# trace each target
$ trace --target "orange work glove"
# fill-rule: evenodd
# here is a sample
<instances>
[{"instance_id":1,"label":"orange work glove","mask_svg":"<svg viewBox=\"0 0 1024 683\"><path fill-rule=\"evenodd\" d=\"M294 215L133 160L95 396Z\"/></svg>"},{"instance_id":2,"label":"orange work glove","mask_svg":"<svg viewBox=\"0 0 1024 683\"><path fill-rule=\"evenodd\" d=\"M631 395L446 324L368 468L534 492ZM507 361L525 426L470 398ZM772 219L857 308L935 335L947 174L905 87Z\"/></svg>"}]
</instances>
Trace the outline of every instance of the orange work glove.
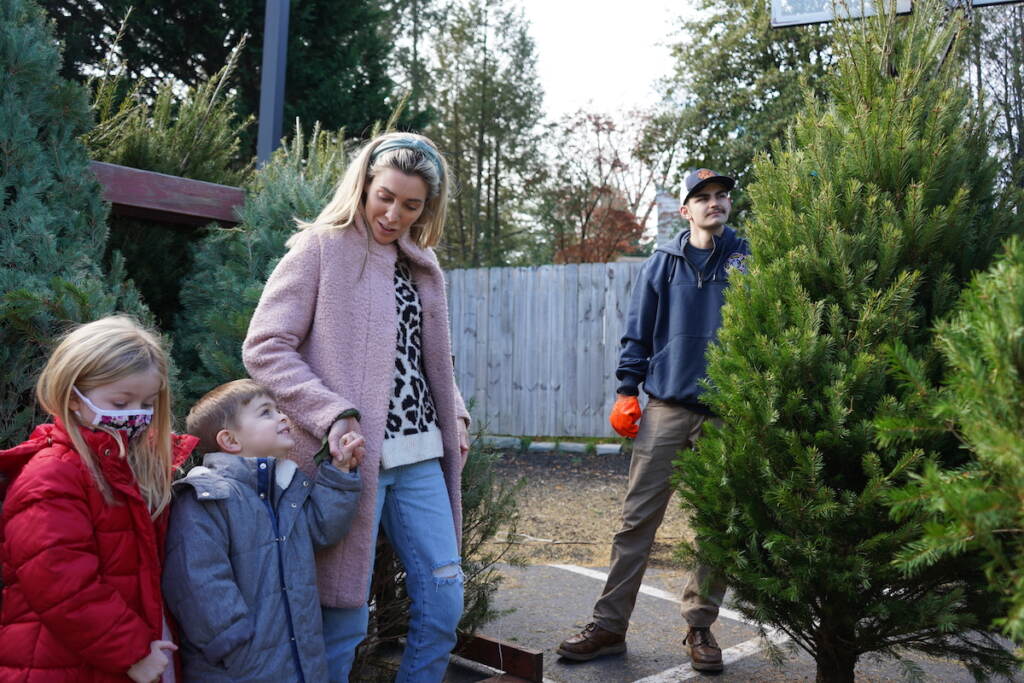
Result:
<instances>
[{"instance_id":1,"label":"orange work glove","mask_svg":"<svg viewBox=\"0 0 1024 683\"><path fill-rule=\"evenodd\" d=\"M637 396L620 396L617 399L609 416L609 421L614 430L622 437L635 438L638 432L637 422L641 417L642 413Z\"/></svg>"}]
</instances>

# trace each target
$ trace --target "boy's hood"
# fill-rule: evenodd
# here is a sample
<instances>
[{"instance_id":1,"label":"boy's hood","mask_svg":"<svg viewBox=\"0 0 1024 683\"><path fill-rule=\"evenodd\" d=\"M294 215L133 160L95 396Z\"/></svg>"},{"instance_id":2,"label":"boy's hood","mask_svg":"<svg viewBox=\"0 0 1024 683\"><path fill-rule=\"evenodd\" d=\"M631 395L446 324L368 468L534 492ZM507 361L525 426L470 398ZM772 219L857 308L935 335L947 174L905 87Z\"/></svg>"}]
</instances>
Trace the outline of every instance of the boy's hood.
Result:
<instances>
[{"instance_id":1,"label":"boy's hood","mask_svg":"<svg viewBox=\"0 0 1024 683\"><path fill-rule=\"evenodd\" d=\"M195 490L198 497L209 500L226 499L230 493L229 479L240 481L255 488L257 459L219 452L205 454L202 465L191 468L186 477L175 482L175 488L190 486ZM298 469L296 463L287 459L266 458L273 462L274 474L276 483L282 490L287 488Z\"/></svg>"}]
</instances>

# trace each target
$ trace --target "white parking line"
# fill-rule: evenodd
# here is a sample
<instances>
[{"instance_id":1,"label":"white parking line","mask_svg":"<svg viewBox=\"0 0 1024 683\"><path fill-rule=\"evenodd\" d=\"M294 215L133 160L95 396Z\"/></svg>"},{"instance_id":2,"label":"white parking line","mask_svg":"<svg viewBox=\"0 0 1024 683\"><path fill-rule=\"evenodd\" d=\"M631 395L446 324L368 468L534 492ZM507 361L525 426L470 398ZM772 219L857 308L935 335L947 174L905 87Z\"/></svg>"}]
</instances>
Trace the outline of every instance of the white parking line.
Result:
<instances>
[{"instance_id":1,"label":"white parking line","mask_svg":"<svg viewBox=\"0 0 1024 683\"><path fill-rule=\"evenodd\" d=\"M489 677L499 677L507 672L500 669L455 655L451 654L449 658L453 662L461 667ZM557 682L543 676L542 683L557 683Z\"/></svg>"},{"instance_id":2,"label":"white parking line","mask_svg":"<svg viewBox=\"0 0 1024 683\"><path fill-rule=\"evenodd\" d=\"M682 681L686 681L701 675L700 672L695 671L690 663L682 665L636 681L633 683L674 683ZM761 638L754 638L722 651L723 665L727 666L746 657L757 653L762 649ZM780 644L787 639L784 633L777 631L768 633L769 640L776 644Z\"/></svg>"},{"instance_id":3,"label":"white parking line","mask_svg":"<svg viewBox=\"0 0 1024 683\"><path fill-rule=\"evenodd\" d=\"M550 564L550 566L572 572L602 581L607 581L607 574L602 572L574 565ZM673 594L657 588L641 585L640 593L663 599L678 604L682 602ZM757 628L757 624L752 623L736 611L720 606L719 612L720 616Z\"/></svg>"},{"instance_id":4,"label":"white parking line","mask_svg":"<svg viewBox=\"0 0 1024 683\"><path fill-rule=\"evenodd\" d=\"M694 670L689 662L679 666L639 680L633 683L675 683L697 677L701 674ZM761 638L757 637L722 651L723 665L728 665L762 650ZM550 566L606 582L607 574L602 572L574 565L552 564ZM664 590L642 585L639 589L641 593L666 600L678 604L682 602L674 595ZM733 610L725 608L719 608L720 616L757 628L757 624L752 623ZM770 631L767 636L770 641L777 644L784 642L787 638L784 633L777 631Z\"/></svg>"}]
</instances>

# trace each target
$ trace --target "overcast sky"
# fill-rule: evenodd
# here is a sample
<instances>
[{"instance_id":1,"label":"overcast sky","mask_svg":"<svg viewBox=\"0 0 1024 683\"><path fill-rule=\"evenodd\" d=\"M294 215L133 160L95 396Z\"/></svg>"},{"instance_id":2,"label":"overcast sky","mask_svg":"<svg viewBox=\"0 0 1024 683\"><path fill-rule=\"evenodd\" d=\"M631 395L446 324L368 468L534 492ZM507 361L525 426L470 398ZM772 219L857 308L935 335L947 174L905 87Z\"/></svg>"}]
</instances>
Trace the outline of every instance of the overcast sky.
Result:
<instances>
[{"instance_id":1,"label":"overcast sky","mask_svg":"<svg viewBox=\"0 0 1024 683\"><path fill-rule=\"evenodd\" d=\"M536 40L539 76L545 92L545 110L551 119L583 107L591 110L612 113L653 104L658 98L652 84L655 79L671 72L671 61L668 44L680 17L694 12L687 0L518 0L532 26L532 34Z\"/></svg>"}]
</instances>

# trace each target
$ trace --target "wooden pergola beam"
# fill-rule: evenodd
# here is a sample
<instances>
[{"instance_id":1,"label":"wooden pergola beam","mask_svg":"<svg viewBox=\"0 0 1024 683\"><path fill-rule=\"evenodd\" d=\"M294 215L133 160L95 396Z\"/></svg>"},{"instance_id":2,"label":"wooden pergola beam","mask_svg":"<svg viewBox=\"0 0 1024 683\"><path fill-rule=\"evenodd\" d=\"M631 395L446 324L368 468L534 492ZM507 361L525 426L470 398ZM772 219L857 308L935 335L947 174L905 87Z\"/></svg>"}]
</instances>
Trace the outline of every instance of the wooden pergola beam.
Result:
<instances>
[{"instance_id":1,"label":"wooden pergola beam","mask_svg":"<svg viewBox=\"0 0 1024 683\"><path fill-rule=\"evenodd\" d=\"M226 226L236 225L239 221L235 210L244 203L244 191L240 188L184 178L92 160L89 164L103 188L103 199L111 203L113 214L162 222L193 226L203 226L215 221Z\"/></svg>"}]
</instances>

